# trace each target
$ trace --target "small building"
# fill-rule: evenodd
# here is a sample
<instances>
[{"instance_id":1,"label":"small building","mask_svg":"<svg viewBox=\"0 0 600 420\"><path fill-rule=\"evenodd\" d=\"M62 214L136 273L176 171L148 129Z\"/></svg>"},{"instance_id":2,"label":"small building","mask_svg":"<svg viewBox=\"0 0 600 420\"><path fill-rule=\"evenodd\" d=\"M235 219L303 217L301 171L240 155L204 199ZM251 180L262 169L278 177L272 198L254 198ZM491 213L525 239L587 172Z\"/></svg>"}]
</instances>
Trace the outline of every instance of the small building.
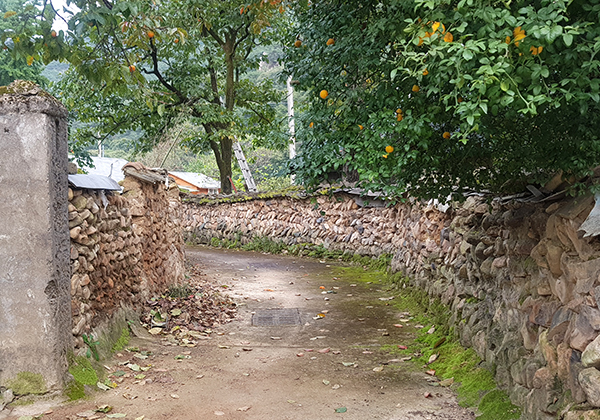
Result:
<instances>
[{"instance_id":1,"label":"small building","mask_svg":"<svg viewBox=\"0 0 600 420\"><path fill-rule=\"evenodd\" d=\"M169 171L169 176L172 177L180 188L194 195L209 194L216 194L220 193L220 182L203 174L188 172L173 172Z\"/></svg>"}]
</instances>

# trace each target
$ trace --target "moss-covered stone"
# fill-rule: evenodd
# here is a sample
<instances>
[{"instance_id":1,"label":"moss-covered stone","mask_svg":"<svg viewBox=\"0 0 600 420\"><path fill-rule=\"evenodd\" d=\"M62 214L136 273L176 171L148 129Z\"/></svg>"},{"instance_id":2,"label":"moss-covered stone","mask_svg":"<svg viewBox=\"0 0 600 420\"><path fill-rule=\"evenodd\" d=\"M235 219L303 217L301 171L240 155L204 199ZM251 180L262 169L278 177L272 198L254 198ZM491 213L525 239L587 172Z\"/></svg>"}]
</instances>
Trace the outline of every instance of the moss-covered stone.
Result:
<instances>
[{"instance_id":1,"label":"moss-covered stone","mask_svg":"<svg viewBox=\"0 0 600 420\"><path fill-rule=\"evenodd\" d=\"M46 382L42 375L38 373L26 372L19 372L16 378L8 382L8 385L15 395L19 396L32 394L39 395L48 392Z\"/></svg>"}]
</instances>

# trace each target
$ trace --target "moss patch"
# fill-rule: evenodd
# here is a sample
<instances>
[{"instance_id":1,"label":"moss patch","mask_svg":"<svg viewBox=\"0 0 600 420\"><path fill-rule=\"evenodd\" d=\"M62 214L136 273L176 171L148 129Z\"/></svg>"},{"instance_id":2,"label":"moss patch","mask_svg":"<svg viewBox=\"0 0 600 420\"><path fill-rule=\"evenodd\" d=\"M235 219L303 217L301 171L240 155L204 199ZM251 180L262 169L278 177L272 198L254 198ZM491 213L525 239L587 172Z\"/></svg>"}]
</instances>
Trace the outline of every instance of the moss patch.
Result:
<instances>
[{"instance_id":1,"label":"moss patch","mask_svg":"<svg viewBox=\"0 0 600 420\"><path fill-rule=\"evenodd\" d=\"M98 381L98 376L96 371L89 360L83 356L79 356L75 358L73 365L72 363L69 369L69 373L74 376L75 381L83 385L95 385Z\"/></svg>"},{"instance_id":2,"label":"moss patch","mask_svg":"<svg viewBox=\"0 0 600 420\"><path fill-rule=\"evenodd\" d=\"M504 391L494 390L486 394L482 399L478 407L483 414L477 418L480 420L511 420L520 418L521 413L520 409L512 404Z\"/></svg>"},{"instance_id":3,"label":"moss patch","mask_svg":"<svg viewBox=\"0 0 600 420\"><path fill-rule=\"evenodd\" d=\"M74 401L85 397L85 390L84 385L72 379L67 385L65 389L65 395L70 399L68 400Z\"/></svg>"},{"instance_id":4,"label":"moss patch","mask_svg":"<svg viewBox=\"0 0 600 420\"><path fill-rule=\"evenodd\" d=\"M112 352L115 352L123 350L128 344L130 339L130 335L129 328L123 328L122 331L120 338L117 341L113 346L112 348Z\"/></svg>"},{"instance_id":5,"label":"moss patch","mask_svg":"<svg viewBox=\"0 0 600 420\"><path fill-rule=\"evenodd\" d=\"M8 383L14 394L18 396L22 395L37 394L43 394L47 392L47 388L45 380L41 374L29 372L19 372L16 378Z\"/></svg>"}]
</instances>

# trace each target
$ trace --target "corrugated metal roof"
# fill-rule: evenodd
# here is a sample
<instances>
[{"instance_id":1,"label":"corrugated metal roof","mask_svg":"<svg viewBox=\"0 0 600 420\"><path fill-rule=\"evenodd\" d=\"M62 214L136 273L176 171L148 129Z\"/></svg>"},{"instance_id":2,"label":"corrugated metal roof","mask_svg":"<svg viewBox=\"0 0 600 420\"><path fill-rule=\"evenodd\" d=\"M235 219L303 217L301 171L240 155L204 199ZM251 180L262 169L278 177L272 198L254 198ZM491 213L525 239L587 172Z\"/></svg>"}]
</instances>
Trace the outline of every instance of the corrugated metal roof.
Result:
<instances>
[{"instance_id":1,"label":"corrugated metal roof","mask_svg":"<svg viewBox=\"0 0 600 420\"><path fill-rule=\"evenodd\" d=\"M175 172L169 171L169 175L170 174L183 180L199 188L209 188L213 189L220 188L221 186L220 182L200 173L184 172Z\"/></svg>"},{"instance_id":2,"label":"corrugated metal roof","mask_svg":"<svg viewBox=\"0 0 600 420\"><path fill-rule=\"evenodd\" d=\"M101 190L120 191L121 187L116 181L108 177L100 175L78 174L74 174L72 175L68 175L68 180L70 185L76 188L84 189Z\"/></svg>"}]
</instances>

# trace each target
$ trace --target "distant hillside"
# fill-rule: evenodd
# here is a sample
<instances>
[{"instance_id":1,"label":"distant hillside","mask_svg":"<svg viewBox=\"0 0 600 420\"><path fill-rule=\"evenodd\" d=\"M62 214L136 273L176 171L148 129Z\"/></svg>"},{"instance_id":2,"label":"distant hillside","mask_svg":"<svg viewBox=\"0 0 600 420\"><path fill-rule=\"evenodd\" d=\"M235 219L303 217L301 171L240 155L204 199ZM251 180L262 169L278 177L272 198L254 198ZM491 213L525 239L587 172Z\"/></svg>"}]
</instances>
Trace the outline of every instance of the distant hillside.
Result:
<instances>
[{"instance_id":1,"label":"distant hillside","mask_svg":"<svg viewBox=\"0 0 600 420\"><path fill-rule=\"evenodd\" d=\"M62 74L69 68L69 63L62 63L57 61L53 61L47 65L45 69L42 71L42 75L47 78L51 82L58 82L62 78Z\"/></svg>"}]
</instances>

